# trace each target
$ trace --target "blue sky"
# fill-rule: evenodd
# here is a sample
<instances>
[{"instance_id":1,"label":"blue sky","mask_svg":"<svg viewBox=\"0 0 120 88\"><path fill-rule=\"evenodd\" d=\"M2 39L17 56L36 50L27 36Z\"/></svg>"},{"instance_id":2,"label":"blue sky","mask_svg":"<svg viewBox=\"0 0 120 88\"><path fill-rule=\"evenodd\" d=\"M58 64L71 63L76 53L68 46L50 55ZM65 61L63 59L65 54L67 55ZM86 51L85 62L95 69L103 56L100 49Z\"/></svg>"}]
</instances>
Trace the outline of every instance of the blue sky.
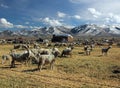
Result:
<instances>
[{"instance_id":1,"label":"blue sky","mask_svg":"<svg viewBox=\"0 0 120 88\"><path fill-rule=\"evenodd\" d=\"M90 23L101 24L120 24L120 0L0 0L0 30L9 29L34 29L39 28L45 26L66 26L70 27L74 26L78 26L82 24Z\"/></svg>"}]
</instances>

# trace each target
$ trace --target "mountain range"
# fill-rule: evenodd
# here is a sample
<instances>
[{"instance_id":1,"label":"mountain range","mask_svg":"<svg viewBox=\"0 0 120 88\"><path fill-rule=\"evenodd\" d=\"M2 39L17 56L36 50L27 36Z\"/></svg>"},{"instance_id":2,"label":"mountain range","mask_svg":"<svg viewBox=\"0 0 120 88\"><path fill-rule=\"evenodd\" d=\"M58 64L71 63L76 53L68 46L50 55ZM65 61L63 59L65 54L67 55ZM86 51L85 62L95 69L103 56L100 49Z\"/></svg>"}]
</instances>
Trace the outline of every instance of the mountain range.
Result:
<instances>
[{"instance_id":1,"label":"mountain range","mask_svg":"<svg viewBox=\"0 0 120 88\"><path fill-rule=\"evenodd\" d=\"M87 35L94 36L120 36L120 25L103 25L89 24L85 24L83 25L82 25L75 27L72 28L63 26L59 26L51 27L53 26L49 27L42 27L38 29L34 29L30 30L24 29L14 31L8 30L0 31L0 36L36 36L34 37L44 36L56 34L70 34L74 36L74 35L77 36L89 36Z\"/></svg>"}]
</instances>

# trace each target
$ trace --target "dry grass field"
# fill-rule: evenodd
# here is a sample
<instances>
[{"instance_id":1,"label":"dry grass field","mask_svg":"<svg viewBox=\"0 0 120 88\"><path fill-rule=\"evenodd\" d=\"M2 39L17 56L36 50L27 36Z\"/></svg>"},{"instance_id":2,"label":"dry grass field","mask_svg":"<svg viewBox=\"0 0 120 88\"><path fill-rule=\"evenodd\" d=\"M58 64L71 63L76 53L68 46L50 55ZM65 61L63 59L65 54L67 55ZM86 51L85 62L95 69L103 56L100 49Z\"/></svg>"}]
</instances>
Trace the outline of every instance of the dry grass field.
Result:
<instances>
[{"instance_id":1,"label":"dry grass field","mask_svg":"<svg viewBox=\"0 0 120 88\"><path fill-rule=\"evenodd\" d=\"M108 56L102 56L101 53L101 48L97 46L93 51L92 51L90 56L87 56L81 53L82 51L83 53L83 47L76 46L73 50L73 54L72 57L62 57L61 59L59 56L56 60L55 65L53 70L50 70L50 69L49 65L45 65L41 72L34 70L38 67L37 66L36 64L27 66L23 64L17 62L16 64L16 68L10 68L9 69L10 65L8 60L5 64L1 64L1 58L0 61L0 88L120 88L120 48L118 48L115 46L112 47L108 53ZM13 46L14 45L0 45L0 59L3 54L8 54L11 48L12 50ZM59 48L61 52L64 48L63 46L63 48Z\"/></svg>"}]
</instances>

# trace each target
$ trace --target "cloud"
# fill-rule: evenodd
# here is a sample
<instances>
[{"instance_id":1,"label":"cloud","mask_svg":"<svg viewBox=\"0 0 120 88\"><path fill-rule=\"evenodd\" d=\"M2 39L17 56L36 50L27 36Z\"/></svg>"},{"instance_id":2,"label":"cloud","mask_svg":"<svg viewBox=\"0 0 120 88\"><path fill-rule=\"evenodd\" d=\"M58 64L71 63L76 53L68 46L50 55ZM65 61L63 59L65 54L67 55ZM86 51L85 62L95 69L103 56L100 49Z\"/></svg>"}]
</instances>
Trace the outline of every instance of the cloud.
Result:
<instances>
[{"instance_id":1,"label":"cloud","mask_svg":"<svg viewBox=\"0 0 120 88\"><path fill-rule=\"evenodd\" d=\"M13 28L13 24L9 22L4 18L1 18L0 21L0 27L3 28Z\"/></svg>"},{"instance_id":2,"label":"cloud","mask_svg":"<svg viewBox=\"0 0 120 88\"><path fill-rule=\"evenodd\" d=\"M16 25L7 21L5 18L1 18L0 21L0 28L19 28L21 29L26 28L30 28L28 26L18 25Z\"/></svg>"},{"instance_id":3,"label":"cloud","mask_svg":"<svg viewBox=\"0 0 120 88\"><path fill-rule=\"evenodd\" d=\"M1 4L0 5L2 8L9 8L7 5Z\"/></svg>"},{"instance_id":4,"label":"cloud","mask_svg":"<svg viewBox=\"0 0 120 88\"><path fill-rule=\"evenodd\" d=\"M101 13L98 11L97 12L95 8L88 8L88 11L96 18L100 16L101 15L103 14Z\"/></svg>"},{"instance_id":5,"label":"cloud","mask_svg":"<svg viewBox=\"0 0 120 88\"><path fill-rule=\"evenodd\" d=\"M120 4L120 0L70 0L68 1L72 4L70 5L74 5L73 10L74 8L74 13L77 14L79 14L81 16L81 20L85 21L88 22L86 21L93 23L91 22L95 23L96 23L96 22L101 24L101 23L105 24L103 23L115 24L119 24L120 22L120 13L119 11L120 7L119 2ZM110 15L109 12L110 13L112 13L111 17Z\"/></svg>"},{"instance_id":6,"label":"cloud","mask_svg":"<svg viewBox=\"0 0 120 88\"><path fill-rule=\"evenodd\" d=\"M25 22L25 24L29 24L29 22Z\"/></svg>"},{"instance_id":7,"label":"cloud","mask_svg":"<svg viewBox=\"0 0 120 88\"><path fill-rule=\"evenodd\" d=\"M71 19L69 18L74 18L79 20L80 18L81 20L81 16L79 15L74 15L72 16L68 14L60 12L57 13L58 17L62 18L66 18L64 17ZM63 19L60 20L65 21Z\"/></svg>"},{"instance_id":8,"label":"cloud","mask_svg":"<svg viewBox=\"0 0 120 88\"><path fill-rule=\"evenodd\" d=\"M110 24L119 24L120 22L120 15L119 14L109 13L102 12L102 14L99 10L98 12L95 8L88 8L88 12L90 12L94 18L92 18L92 17L88 19L92 22L104 23L107 24L105 23ZM89 14L88 14L89 16L91 15ZM99 21L98 22L98 20L99 20Z\"/></svg>"},{"instance_id":9,"label":"cloud","mask_svg":"<svg viewBox=\"0 0 120 88\"><path fill-rule=\"evenodd\" d=\"M63 18L67 15L66 14L62 12L59 12L57 13L58 17Z\"/></svg>"},{"instance_id":10,"label":"cloud","mask_svg":"<svg viewBox=\"0 0 120 88\"><path fill-rule=\"evenodd\" d=\"M18 25L14 25L15 28L21 28L19 29L28 28L28 26Z\"/></svg>"},{"instance_id":11,"label":"cloud","mask_svg":"<svg viewBox=\"0 0 120 88\"><path fill-rule=\"evenodd\" d=\"M76 5L77 6L73 8L76 9L76 7L78 12L79 12L86 9L86 8L91 7L95 8L101 12L106 13L110 13L111 12L116 14L120 14L119 10L120 8L120 4L119 6L120 0L69 0L71 3ZM78 7L78 4L82 6Z\"/></svg>"},{"instance_id":12,"label":"cloud","mask_svg":"<svg viewBox=\"0 0 120 88\"><path fill-rule=\"evenodd\" d=\"M82 18L78 15L77 15L72 16L76 19L80 19Z\"/></svg>"},{"instance_id":13,"label":"cloud","mask_svg":"<svg viewBox=\"0 0 120 88\"><path fill-rule=\"evenodd\" d=\"M47 17L42 20L45 24L46 24L50 26L61 26L63 24L57 20L53 19L51 19L48 17Z\"/></svg>"},{"instance_id":14,"label":"cloud","mask_svg":"<svg viewBox=\"0 0 120 88\"><path fill-rule=\"evenodd\" d=\"M106 19L107 22L111 22L120 23L120 15L117 15L112 13L108 13L108 15Z\"/></svg>"}]
</instances>

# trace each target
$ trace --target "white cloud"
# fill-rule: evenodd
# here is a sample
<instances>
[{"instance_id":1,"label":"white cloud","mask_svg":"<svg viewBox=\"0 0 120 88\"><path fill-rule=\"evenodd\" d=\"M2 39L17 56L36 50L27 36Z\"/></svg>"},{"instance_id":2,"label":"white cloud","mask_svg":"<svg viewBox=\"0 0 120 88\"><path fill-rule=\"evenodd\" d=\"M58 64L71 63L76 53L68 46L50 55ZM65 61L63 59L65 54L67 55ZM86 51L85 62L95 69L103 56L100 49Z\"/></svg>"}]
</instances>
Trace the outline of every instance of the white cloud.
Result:
<instances>
[{"instance_id":1,"label":"white cloud","mask_svg":"<svg viewBox=\"0 0 120 88\"><path fill-rule=\"evenodd\" d=\"M82 18L78 15L77 15L72 16L76 19L80 19Z\"/></svg>"},{"instance_id":2,"label":"white cloud","mask_svg":"<svg viewBox=\"0 0 120 88\"><path fill-rule=\"evenodd\" d=\"M40 29L42 27L40 26L29 26L30 29Z\"/></svg>"},{"instance_id":3,"label":"white cloud","mask_svg":"<svg viewBox=\"0 0 120 88\"><path fill-rule=\"evenodd\" d=\"M57 13L58 17L63 18L67 15L66 14L62 12L59 12Z\"/></svg>"},{"instance_id":4,"label":"white cloud","mask_svg":"<svg viewBox=\"0 0 120 88\"><path fill-rule=\"evenodd\" d=\"M106 17L110 20L108 21L111 22L120 23L120 15L117 15L112 13L108 13L108 17Z\"/></svg>"},{"instance_id":5,"label":"white cloud","mask_svg":"<svg viewBox=\"0 0 120 88\"><path fill-rule=\"evenodd\" d=\"M108 23L110 23L111 19L110 21L110 18L106 17L108 18L105 18L105 22Z\"/></svg>"},{"instance_id":6,"label":"white cloud","mask_svg":"<svg viewBox=\"0 0 120 88\"><path fill-rule=\"evenodd\" d=\"M113 25L113 23L117 24L115 23L119 24L120 22L120 11L119 13L120 7L120 0L68 0L72 3L70 4L74 4L74 7L71 9L74 9L74 13L77 14L79 14L81 16L81 20L92 22L96 23L97 22L101 24L101 23L105 23L105 22L110 24L112 23ZM88 8L91 7L93 8ZM111 13L113 14L108 14Z\"/></svg>"},{"instance_id":7,"label":"white cloud","mask_svg":"<svg viewBox=\"0 0 120 88\"><path fill-rule=\"evenodd\" d=\"M29 22L25 22L25 24L29 24Z\"/></svg>"},{"instance_id":8,"label":"white cloud","mask_svg":"<svg viewBox=\"0 0 120 88\"><path fill-rule=\"evenodd\" d=\"M69 18L74 18L79 20L80 18L81 20L81 16L79 15L75 15L71 16L71 15L60 12L57 13L58 17L62 18L66 18L64 17L71 19ZM61 19L59 20L63 21L65 20Z\"/></svg>"},{"instance_id":9,"label":"white cloud","mask_svg":"<svg viewBox=\"0 0 120 88\"><path fill-rule=\"evenodd\" d=\"M18 25L14 25L15 28L21 28L19 29L28 28L28 26Z\"/></svg>"},{"instance_id":10,"label":"white cloud","mask_svg":"<svg viewBox=\"0 0 120 88\"><path fill-rule=\"evenodd\" d=\"M0 5L2 8L9 8L7 5L1 4Z\"/></svg>"},{"instance_id":11,"label":"white cloud","mask_svg":"<svg viewBox=\"0 0 120 88\"><path fill-rule=\"evenodd\" d=\"M57 20L53 19L51 19L48 17L47 17L43 19L43 22L48 25L53 26L61 26L63 24Z\"/></svg>"},{"instance_id":12,"label":"white cloud","mask_svg":"<svg viewBox=\"0 0 120 88\"><path fill-rule=\"evenodd\" d=\"M9 22L4 18L1 18L0 21L0 27L3 28L13 28L13 24Z\"/></svg>"},{"instance_id":13,"label":"white cloud","mask_svg":"<svg viewBox=\"0 0 120 88\"><path fill-rule=\"evenodd\" d=\"M103 14L101 13L98 11L97 12L95 8L88 8L88 11L96 18L97 18L101 15Z\"/></svg>"},{"instance_id":14,"label":"white cloud","mask_svg":"<svg viewBox=\"0 0 120 88\"><path fill-rule=\"evenodd\" d=\"M120 15L119 14L109 13L102 12L102 14L99 10L98 12L95 8L88 8L88 11L91 13L94 18L90 17L90 14L88 14L90 22L91 21L92 23L92 21L100 23L104 24L102 23L112 24L110 23L115 24L119 24L120 22ZM99 20L99 21L98 22L98 20Z\"/></svg>"},{"instance_id":15,"label":"white cloud","mask_svg":"<svg viewBox=\"0 0 120 88\"><path fill-rule=\"evenodd\" d=\"M18 25L8 22L5 18L1 18L0 21L0 28L11 28L24 29L38 29L42 27L39 26L28 26L22 25Z\"/></svg>"}]
</instances>

